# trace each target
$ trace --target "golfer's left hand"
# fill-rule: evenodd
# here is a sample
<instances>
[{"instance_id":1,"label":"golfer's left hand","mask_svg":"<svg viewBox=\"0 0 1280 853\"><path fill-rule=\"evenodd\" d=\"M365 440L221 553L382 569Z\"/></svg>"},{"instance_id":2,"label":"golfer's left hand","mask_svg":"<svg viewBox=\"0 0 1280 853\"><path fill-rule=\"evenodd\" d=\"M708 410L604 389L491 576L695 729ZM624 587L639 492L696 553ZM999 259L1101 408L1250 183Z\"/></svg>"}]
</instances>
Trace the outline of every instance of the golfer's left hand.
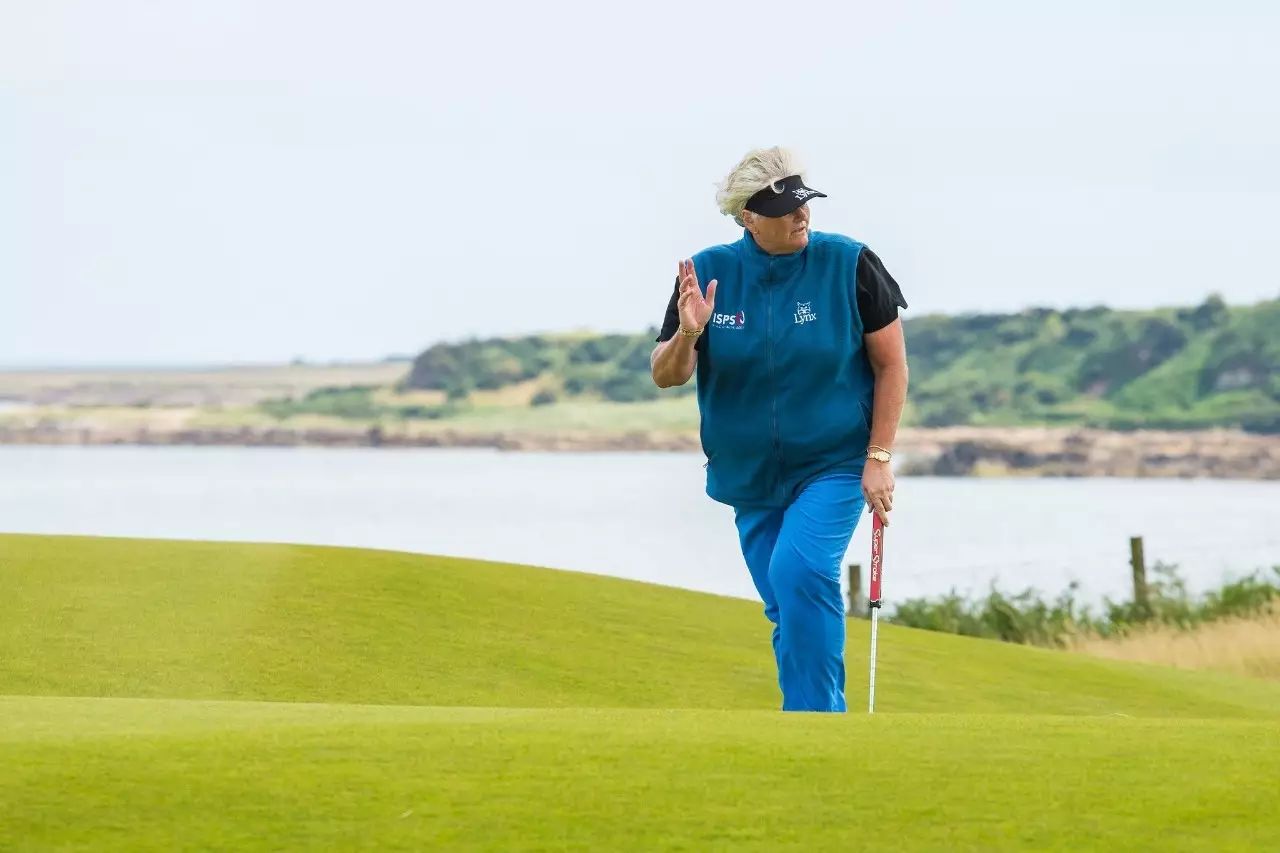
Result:
<instances>
[{"instance_id":1,"label":"golfer's left hand","mask_svg":"<svg viewBox=\"0 0 1280 853\"><path fill-rule=\"evenodd\" d=\"M875 511L885 525L889 525L889 515L893 508L893 497L895 482L890 464L868 459L862 477L862 489L869 511Z\"/></svg>"}]
</instances>

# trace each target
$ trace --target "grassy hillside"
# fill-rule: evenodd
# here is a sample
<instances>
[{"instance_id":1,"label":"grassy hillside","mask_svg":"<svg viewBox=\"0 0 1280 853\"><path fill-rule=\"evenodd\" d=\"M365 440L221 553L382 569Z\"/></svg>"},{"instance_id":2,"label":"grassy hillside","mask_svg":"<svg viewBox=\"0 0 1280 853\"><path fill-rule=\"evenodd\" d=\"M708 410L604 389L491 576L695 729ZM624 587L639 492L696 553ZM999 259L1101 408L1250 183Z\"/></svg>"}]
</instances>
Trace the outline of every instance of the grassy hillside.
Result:
<instances>
[{"instance_id":1,"label":"grassy hillside","mask_svg":"<svg viewBox=\"0 0 1280 853\"><path fill-rule=\"evenodd\" d=\"M886 626L882 634L878 716L779 715L765 621L754 603L593 576L386 552L310 547L0 535L0 847L6 849L89 847L104 849L375 847L382 849L855 849L883 831L898 849L1099 848L1261 849L1280 837L1280 817L1270 805L1280 752L1267 748L1280 721L1280 684L1141 665ZM850 622L850 691L855 709L863 696L867 625Z\"/></svg>"},{"instance_id":2,"label":"grassy hillside","mask_svg":"<svg viewBox=\"0 0 1280 853\"><path fill-rule=\"evenodd\" d=\"M766 621L752 602L590 575L389 552L296 546L0 536L0 640L0 693L17 694L527 707L770 708L778 706ZM888 626L884 627L880 706L887 711L999 712L1027 708L1043 714L1124 714L1152 716L1253 716L1280 711L1280 685L1235 681ZM866 651L866 623L854 621L849 638L855 683Z\"/></svg>"},{"instance_id":3,"label":"grassy hillside","mask_svg":"<svg viewBox=\"0 0 1280 853\"><path fill-rule=\"evenodd\" d=\"M924 426L1048 424L1075 424L1124 429L1143 427L1180 429L1228 426L1273 434L1280 428L1280 299L1234 308L1213 297L1197 307L1141 311L1036 309L1009 315L922 316L905 321L914 380L907 420ZM434 406L377 405L375 389L330 389L272 410L280 416L306 411L333 413L337 406L357 417L398 416L455 419L477 409L491 411L500 392L506 407L537 407L583 399L630 403L689 394L692 386L660 392L648 376L654 330L638 335L542 336L435 345L418 356L401 388L440 395Z\"/></svg>"}]
</instances>

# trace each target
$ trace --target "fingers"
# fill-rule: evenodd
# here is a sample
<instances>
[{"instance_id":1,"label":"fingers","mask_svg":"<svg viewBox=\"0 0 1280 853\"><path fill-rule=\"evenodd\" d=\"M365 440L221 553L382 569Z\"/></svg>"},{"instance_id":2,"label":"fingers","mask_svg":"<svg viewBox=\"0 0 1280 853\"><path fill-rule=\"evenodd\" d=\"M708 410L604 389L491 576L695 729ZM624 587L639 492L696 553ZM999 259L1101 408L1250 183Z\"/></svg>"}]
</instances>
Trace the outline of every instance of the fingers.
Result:
<instances>
[{"instance_id":1,"label":"fingers","mask_svg":"<svg viewBox=\"0 0 1280 853\"><path fill-rule=\"evenodd\" d=\"M872 509L877 515L885 526L888 526L890 522L889 517L890 508L887 508L886 503L883 498L876 498L872 503Z\"/></svg>"},{"instance_id":2,"label":"fingers","mask_svg":"<svg viewBox=\"0 0 1280 853\"><path fill-rule=\"evenodd\" d=\"M697 276L695 267L691 259L685 259L680 262L679 267L679 273L681 289L683 289L691 284L696 286L697 282Z\"/></svg>"},{"instance_id":3,"label":"fingers","mask_svg":"<svg viewBox=\"0 0 1280 853\"><path fill-rule=\"evenodd\" d=\"M893 509L892 491L878 490L873 493L864 491L868 513L874 512L879 516L881 521L887 526L890 520L889 516Z\"/></svg>"},{"instance_id":4,"label":"fingers","mask_svg":"<svg viewBox=\"0 0 1280 853\"><path fill-rule=\"evenodd\" d=\"M714 310L715 297L718 281L714 279L709 282L705 298L708 308Z\"/></svg>"}]
</instances>

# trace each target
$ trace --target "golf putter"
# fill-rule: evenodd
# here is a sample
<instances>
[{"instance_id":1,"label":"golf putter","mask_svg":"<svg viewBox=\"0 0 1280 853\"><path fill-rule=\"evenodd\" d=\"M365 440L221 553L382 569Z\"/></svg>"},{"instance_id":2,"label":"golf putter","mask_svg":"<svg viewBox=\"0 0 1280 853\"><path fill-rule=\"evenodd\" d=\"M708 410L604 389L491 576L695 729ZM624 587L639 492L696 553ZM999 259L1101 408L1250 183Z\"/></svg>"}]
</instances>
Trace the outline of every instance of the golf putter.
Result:
<instances>
[{"instance_id":1,"label":"golf putter","mask_svg":"<svg viewBox=\"0 0 1280 853\"><path fill-rule=\"evenodd\" d=\"M873 714L875 709L875 698L878 620L881 605L882 591L884 525L878 513L872 513L873 523L871 547L869 603L871 611L870 661L868 714Z\"/></svg>"}]
</instances>

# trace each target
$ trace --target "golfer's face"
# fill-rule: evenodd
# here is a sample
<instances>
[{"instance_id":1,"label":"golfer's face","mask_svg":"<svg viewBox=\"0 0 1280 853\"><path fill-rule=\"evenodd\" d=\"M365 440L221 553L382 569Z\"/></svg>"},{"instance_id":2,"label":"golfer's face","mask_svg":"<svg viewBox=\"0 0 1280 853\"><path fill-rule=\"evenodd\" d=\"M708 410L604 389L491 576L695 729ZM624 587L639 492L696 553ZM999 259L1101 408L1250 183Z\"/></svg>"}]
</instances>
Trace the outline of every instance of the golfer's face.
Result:
<instances>
[{"instance_id":1,"label":"golfer's face","mask_svg":"<svg viewBox=\"0 0 1280 853\"><path fill-rule=\"evenodd\" d=\"M757 217L761 241L768 245L772 245L792 251L799 251L807 245L810 216L809 206L805 204L783 217Z\"/></svg>"}]
</instances>

